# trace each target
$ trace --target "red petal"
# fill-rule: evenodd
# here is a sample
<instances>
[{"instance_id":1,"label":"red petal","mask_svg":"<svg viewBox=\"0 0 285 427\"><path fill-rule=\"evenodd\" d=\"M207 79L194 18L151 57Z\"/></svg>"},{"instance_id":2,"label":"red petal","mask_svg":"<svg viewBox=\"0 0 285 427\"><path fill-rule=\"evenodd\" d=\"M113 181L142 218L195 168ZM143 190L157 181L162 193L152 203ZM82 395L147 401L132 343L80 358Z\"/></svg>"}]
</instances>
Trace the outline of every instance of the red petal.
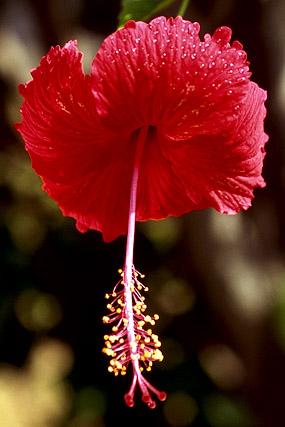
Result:
<instances>
[{"instance_id":1,"label":"red petal","mask_svg":"<svg viewBox=\"0 0 285 427\"><path fill-rule=\"evenodd\" d=\"M81 60L82 54L77 51L76 42L69 42L61 49L57 46L43 58L39 67L32 71L33 80L19 87L25 100L21 110L23 121L17 127L24 139L34 168L44 181L44 188L52 198L56 200L65 215L73 216L77 220L80 231L85 231L90 227L106 233L105 240L111 240L125 232L127 223L129 190L133 160L127 150L128 138L111 129L105 129L99 122L93 95L90 86L90 77L83 74ZM120 186L126 181L127 187L124 192ZM122 180L117 178L121 170ZM130 173L126 173L129 167Z\"/></svg>"},{"instance_id":2,"label":"red petal","mask_svg":"<svg viewBox=\"0 0 285 427\"><path fill-rule=\"evenodd\" d=\"M106 145L108 145L108 136L98 121L94 100L90 87L90 80L83 74L81 60L82 54L77 51L76 42L69 42L61 50L59 46L53 49L42 59L39 67L32 71L33 80L28 82L25 86L21 85L19 89L25 100L21 110L23 122L17 126L26 143L26 148L31 155L33 166L40 175L58 183L69 183L77 182L85 174L91 172L98 167L114 158L114 150L109 149L109 158L106 158Z\"/></svg>"},{"instance_id":3,"label":"red petal","mask_svg":"<svg viewBox=\"0 0 285 427\"><path fill-rule=\"evenodd\" d=\"M107 165L96 169L70 185L57 184L49 180L44 179L45 184L44 189L56 200L58 200L64 215L71 216L76 218L79 231L84 232L89 228L101 231L105 241L111 241L127 231L129 203L130 186L132 175L132 167L134 163L134 154L135 144L128 144L125 149L116 159Z\"/></svg>"},{"instance_id":4,"label":"red petal","mask_svg":"<svg viewBox=\"0 0 285 427\"><path fill-rule=\"evenodd\" d=\"M179 18L168 20L162 17L154 19L149 25L142 22L134 22L106 39L93 62L92 73L96 86L96 97L102 120L110 126L131 131L146 124L157 126L158 132L149 133L143 156L139 179L137 210L137 219L143 221L149 219L160 219L170 215L180 215L191 210L212 206L222 212L235 213L250 205L254 187L264 185L261 176L262 161L264 156L262 149L266 137L263 132L264 106L265 95L263 91L253 91L249 79L250 75L246 55L240 43L234 41L234 47L230 47L231 30L226 27L218 28L212 38L207 34L203 42L198 38L199 26ZM237 127L246 117L246 113L250 119L247 127L243 129L243 138L237 136ZM242 150L242 156L233 151L234 146L236 151ZM247 105L249 97L252 105ZM252 169L259 171L253 175Z\"/></svg>"},{"instance_id":5,"label":"red petal","mask_svg":"<svg viewBox=\"0 0 285 427\"><path fill-rule=\"evenodd\" d=\"M76 217L78 228L82 231L93 228L101 231L105 240L111 240L127 231L129 196L136 144L137 130L146 124L150 127L142 158L138 187L137 220L158 219L211 206L222 212L235 213L250 205L255 187L264 185L261 173L266 137L263 128L265 92L249 81L250 75L242 45L237 42L230 46L231 29L221 26L212 37L207 34L202 42L199 37L199 25L180 18L170 19L159 17L148 23L131 21L104 41L92 64L91 77L83 74L80 55L73 41L51 50L42 60L40 66L32 72L33 80L20 88L25 99L22 109L23 123L17 126L24 139L35 169L42 177L46 191L56 200L65 214Z\"/></svg>"},{"instance_id":6,"label":"red petal","mask_svg":"<svg viewBox=\"0 0 285 427\"><path fill-rule=\"evenodd\" d=\"M265 114L264 102L267 94L255 84L251 82L247 96L239 109L239 114L236 121L232 123L231 128L216 135L198 135L182 142L163 141L163 151L165 156L172 164L172 168L183 184L186 192L195 205L194 209L200 209L204 207L214 207L221 213L234 214L250 206L253 195L253 188L258 187L264 187L265 183L261 175L264 155L264 146L268 136L264 134L263 125Z\"/></svg>"},{"instance_id":7,"label":"red petal","mask_svg":"<svg viewBox=\"0 0 285 427\"><path fill-rule=\"evenodd\" d=\"M113 34L104 41L92 65L92 75L94 79L94 91L100 115L106 126L114 126L118 129L128 129L132 131L144 125L162 126L171 137L181 139L198 132L209 133L218 133L233 120L233 107L242 100L248 88L250 74L245 52L231 47L228 42L230 35L230 28L223 27L216 31L212 39L206 34L204 43L199 40L199 24L185 21L180 17L168 21L163 17L154 19L149 25L139 21L135 27L128 27ZM221 121L221 116L226 117Z\"/></svg>"}]
</instances>

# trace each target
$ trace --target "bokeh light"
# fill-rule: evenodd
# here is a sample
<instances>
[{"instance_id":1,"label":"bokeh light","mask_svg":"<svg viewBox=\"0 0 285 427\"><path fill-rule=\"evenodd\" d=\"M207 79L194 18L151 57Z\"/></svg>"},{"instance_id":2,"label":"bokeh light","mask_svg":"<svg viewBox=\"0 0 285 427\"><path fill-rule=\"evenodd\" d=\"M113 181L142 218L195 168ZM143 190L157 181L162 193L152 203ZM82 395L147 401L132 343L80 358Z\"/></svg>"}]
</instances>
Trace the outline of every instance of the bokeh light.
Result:
<instances>
[{"instance_id":1,"label":"bokeh light","mask_svg":"<svg viewBox=\"0 0 285 427\"><path fill-rule=\"evenodd\" d=\"M224 344L209 345L200 352L198 357L202 367L210 378L220 389L233 390L240 387L244 382L246 373L242 361L236 353L228 346Z\"/></svg>"},{"instance_id":2,"label":"bokeh light","mask_svg":"<svg viewBox=\"0 0 285 427\"><path fill-rule=\"evenodd\" d=\"M177 391L177 392L170 394L164 406L164 415L166 419L170 426L177 427L186 427L191 425L195 418L198 412L198 408L197 404L193 398L189 394L182 392Z\"/></svg>"}]
</instances>

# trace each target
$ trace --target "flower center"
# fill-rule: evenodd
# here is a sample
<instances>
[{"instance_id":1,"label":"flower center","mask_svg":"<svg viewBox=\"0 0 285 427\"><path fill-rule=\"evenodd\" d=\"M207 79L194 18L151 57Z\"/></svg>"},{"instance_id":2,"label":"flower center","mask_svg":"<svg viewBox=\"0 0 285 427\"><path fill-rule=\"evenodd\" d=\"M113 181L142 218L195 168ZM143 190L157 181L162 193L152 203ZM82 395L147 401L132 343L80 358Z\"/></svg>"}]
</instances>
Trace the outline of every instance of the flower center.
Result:
<instances>
[{"instance_id":1,"label":"flower center","mask_svg":"<svg viewBox=\"0 0 285 427\"><path fill-rule=\"evenodd\" d=\"M149 130L149 126L145 126L140 129L138 136L130 194L129 215L125 262L124 269L120 271L122 278L115 287L112 293L105 296L108 299L113 296L114 300L106 306L111 312L111 314L103 317L103 323L118 322L112 327L113 335L105 335L105 347L102 351L112 357L109 368L109 371L113 372L117 375L126 373L127 366L131 363L133 368L133 380L129 391L125 396L125 401L128 406L134 406L134 393L137 384L142 391L142 400L147 403L150 408L154 408L157 404L152 400L149 390L156 394L160 400L165 400L167 394L159 391L155 388L146 380L142 374L144 367L149 371L156 360L163 361L163 356L159 348L161 344L157 335L153 334L151 329L144 330L145 323L154 325L159 316L155 314L153 317L144 314L147 307L145 303L145 299L140 292L143 288L147 292L147 288L140 282L139 277L145 277L135 270L133 263L134 237L135 232L137 187L138 181L140 164L144 146ZM120 291L118 293L118 286L123 285Z\"/></svg>"}]
</instances>

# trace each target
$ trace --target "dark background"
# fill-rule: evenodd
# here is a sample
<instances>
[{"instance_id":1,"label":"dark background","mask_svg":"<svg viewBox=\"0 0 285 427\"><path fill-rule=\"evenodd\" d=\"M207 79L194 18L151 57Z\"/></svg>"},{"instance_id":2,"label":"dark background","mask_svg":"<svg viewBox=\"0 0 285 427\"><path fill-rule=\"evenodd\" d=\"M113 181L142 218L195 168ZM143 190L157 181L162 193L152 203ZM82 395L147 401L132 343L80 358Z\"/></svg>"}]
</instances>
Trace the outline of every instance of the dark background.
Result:
<instances>
[{"instance_id":1,"label":"dark background","mask_svg":"<svg viewBox=\"0 0 285 427\"><path fill-rule=\"evenodd\" d=\"M107 372L108 360L102 353L103 335L109 331L100 319L107 312L104 294L111 291L118 278L117 269L124 265L125 236L106 244L98 232L90 231L83 235L76 231L73 220L62 216L56 204L40 189L41 182L32 169L22 141L12 125L20 120L21 99L16 86L30 79L29 70L37 66L52 44L62 44L71 39L79 39L79 49L84 52L84 66L87 72L103 38L116 30L120 4L119 0L1 0L0 5L0 333L0 425L4 427L24 426L31 427L109 427L121 423L125 425L242 427L285 426L284 404L285 386L285 217L284 121L285 99L285 3L281 0L192 0L184 18L201 23L201 36L225 24L233 29L233 38L243 43L251 65L252 79L268 92L266 130L269 136L263 174L267 183L266 189L256 189L252 208L235 216L220 215L211 209L153 223L138 224L135 247L136 268L146 274L145 284L150 288L147 298L150 315L157 311L161 317L155 328L162 341L166 361L154 367L148 378L154 385L168 393L168 399L150 411L141 401L138 393L135 408L126 408L123 396L130 386L131 376L116 378ZM166 11L167 16L176 15L178 4Z\"/></svg>"}]
</instances>

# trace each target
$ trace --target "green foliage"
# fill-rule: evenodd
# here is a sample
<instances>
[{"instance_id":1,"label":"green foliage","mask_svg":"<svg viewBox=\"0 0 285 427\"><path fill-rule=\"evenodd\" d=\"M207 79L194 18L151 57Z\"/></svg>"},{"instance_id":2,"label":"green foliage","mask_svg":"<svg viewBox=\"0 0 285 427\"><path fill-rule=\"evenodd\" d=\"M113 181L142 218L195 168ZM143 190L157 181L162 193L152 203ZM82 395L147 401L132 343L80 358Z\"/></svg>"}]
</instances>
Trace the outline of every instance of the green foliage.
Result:
<instances>
[{"instance_id":1,"label":"green foliage","mask_svg":"<svg viewBox=\"0 0 285 427\"><path fill-rule=\"evenodd\" d=\"M118 28L122 27L128 20L142 20L144 21L148 19L153 15L158 13L173 3L178 0L122 0L121 5L121 11L118 18Z\"/></svg>"}]
</instances>

